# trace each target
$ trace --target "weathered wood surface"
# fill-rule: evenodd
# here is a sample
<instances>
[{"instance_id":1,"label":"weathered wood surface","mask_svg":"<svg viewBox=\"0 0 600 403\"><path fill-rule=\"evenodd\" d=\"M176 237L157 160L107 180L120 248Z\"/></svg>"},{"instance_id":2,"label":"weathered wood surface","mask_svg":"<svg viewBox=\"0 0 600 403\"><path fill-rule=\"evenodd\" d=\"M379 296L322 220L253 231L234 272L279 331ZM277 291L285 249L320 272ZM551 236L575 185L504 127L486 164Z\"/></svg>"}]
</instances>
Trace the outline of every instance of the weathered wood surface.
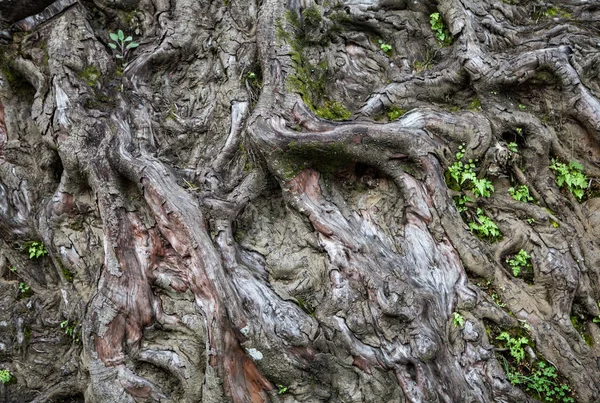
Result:
<instances>
[{"instance_id":1,"label":"weathered wood surface","mask_svg":"<svg viewBox=\"0 0 600 403\"><path fill-rule=\"evenodd\" d=\"M599 33L600 8L591 2L499 2L490 0L390 1L174 0L60 0L44 11L49 2L0 2L0 17L13 37L0 51L0 369L9 369L16 381L0 387L0 401L173 402L522 402L535 400L507 380L493 328L528 335L531 354L554 365L579 402L600 401L600 329L592 318L600 316L599 187L600 170ZM497 224L505 237L495 244L473 236L452 200L459 193L448 188L444 174L462 143L468 159L479 160L479 176L492 179L496 192L469 204L471 209L482 208ZM583 204L557 186L549 166L552 158L581 161L593 184ZM523 248L533 255L532 285L512 275L504 260ZM141 44L120 62L109 47L109 33L121 29ZM331 107L336 100L353 112L345 122L315 117L317 107ZM454 41L443 47L431 29L429 17L439 11ZM508 187L527 184L536 203L520 203L509 196ZM43 240L49 255L29 260L23 244ZM393 122L385 115L394 107L409 111ZM463 327L452 324L455 311L465 319ZM32 287L28 295L18 291L20 282ZM518 142L518 156L507 148L511 141ZM378 40L390 45L393 51L384 53ZM66 335L63 322L72 327L74 336Z\"/></svg>"}]
</instances>

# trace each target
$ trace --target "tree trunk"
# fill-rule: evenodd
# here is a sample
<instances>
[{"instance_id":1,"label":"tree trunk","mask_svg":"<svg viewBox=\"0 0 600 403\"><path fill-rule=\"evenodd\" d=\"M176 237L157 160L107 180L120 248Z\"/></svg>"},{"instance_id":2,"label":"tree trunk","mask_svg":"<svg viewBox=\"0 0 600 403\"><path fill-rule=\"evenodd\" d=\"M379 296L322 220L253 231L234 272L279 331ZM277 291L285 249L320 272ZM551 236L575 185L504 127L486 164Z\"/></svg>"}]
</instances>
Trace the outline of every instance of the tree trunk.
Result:
<instances>
[{"instance_id":1,"label":"tree trunk","mask_svg":"<svg viewBox=\"0 0 600 403\"><path fill-rule=\"evenodd\" d=\"M600 401L600 155L599 6L590 1L554 0L325 1L305 0L74 0L10 2L0 0L0 18L6 27L0 60L0 368L11 379L0 385L1 402L451 402Z\"/></svg>"}]
</instances>

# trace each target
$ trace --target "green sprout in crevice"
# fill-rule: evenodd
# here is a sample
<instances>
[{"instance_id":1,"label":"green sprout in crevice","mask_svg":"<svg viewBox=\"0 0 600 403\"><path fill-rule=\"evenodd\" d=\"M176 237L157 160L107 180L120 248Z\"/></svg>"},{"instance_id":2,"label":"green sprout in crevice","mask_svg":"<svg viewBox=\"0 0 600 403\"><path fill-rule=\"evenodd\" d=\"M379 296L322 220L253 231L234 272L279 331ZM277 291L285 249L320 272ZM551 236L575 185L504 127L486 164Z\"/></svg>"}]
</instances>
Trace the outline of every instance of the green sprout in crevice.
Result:
<instances>
[{"instance_id":1,"label":"green sprout in crevice","mask_svg":"<svg viewBox=\"0 0 600 403\"><path fill-rule=\"evenodd\" d=\"M530 339L531 328L527 323L523 323L523 329L511 329L503 331L497 328L488 328L488 333L496 346L496 357L503 363L507 379L511 384L520 388L532 397L540 401L552 403L575 403L572 392L568 384L561 379L556 368L535 352L535 342Z\"/></svg>"},{"instance_id":2,"label":"green sprout in crevice","mask_svg":"<svg viewBox=\"0 0 600 403\"><path fill-rule=\"evenodd\" d=\"M110 48L117 51L114 56L118 59L122 60L122 65L125 66L125 60L130 50L138 47L139 43L133 41L132 35L125 37L124 33L121 29L116 33L109 33L110 39L113 41L108 44Z\"/></svg>"},{"instance_id":3,"label":"green sprout in crevice","mask_svg":"<svg viewBox=\"0 0 600 403\"><path fill-rule=\"evenodd\" d=\"M11 382L14 378L10 371L5 369L1 369L3 370L0 370L0 382L4 385L5 385Z\"/></svg>"},{"instance_id":4,"label":"green sprout in crevice","mask_svg":"<svg viewBox=\"0 0 600 403\"><path fill-rule=\"evenodd\" d=\"M445 24L440 14L441 13L436 13L438 12L430 14L430 24L435 36L439 42L443 45L448 45L452 43L452 37Z\"/></svg>"},{"instance_id":5,"label":"green sprout in crevice","mask_svg":"<svg viewBox=\"0 0 600 403\"><path fill-rule=\"evenodd\" d=\"M391 56L392 54L392 45L389 44L380 39L377 41L380 48L387 56Z\"/></svg>"},{"instance_id":6,"label":"green sprout in crevice","mask_svg":"<svg viewBox=\"0 0 600 403\"><path fill-rule=\"evenodd\" d=\"M506 261L510 267L515 277L519 276L522 270L532 270L531 257L525 250L521 249L520 251L511 258L507 258Z\"/></svg>"},{"instance_id":7,"label":"green sprout in crevice","mask_svg":"<svg viewBox=\"0 0 600 403\"><path fill-rule=\"evenodd\" d=\"M570 161L568 165L555 159L552 159L552 163L549 168L555 172L556 178L556 182L559 187L567 187L572 194L576 197L578 201L582 200L589 185L589 181L587 177L584 173L584 169L583 165L575 161Z\"/></svg>"},{"instance_id":8,"label":"green sprout in crevice","mask_svg":"<svg viewBox=\"0 0 600 403\"><path fill-rule=\"evenodd\" d=\"M484 214L482 210L478 207L476 216L473 221L469 222L469 228L472 233L476 236L482 239L488 240L492 242L497 242L502 238L502 234L499 228L494 221Z\"/></svg>"},{"instance_id":9,"label":"green sprout in crevice","mask_svg":"<svg viewBox=\"0 0 600 403\"><path fill-rule=\"evenodd\" d=\"M29 259L38 259L44 256L48 253L43 242L33 241L28 241L23 244L24 249L29 255Z\"/></svg>"},{"instance_id":10,"label":"green sprout in crevice","mask_svg":"<svg viewBox=\"0 0 600 403\"><path fill-rule=\"evenodd\" d=\"M459 313L458 312L454 312L453 315L453 324L454 326L459 328L463 328L465 324L465 320L463 316Z\"/></svg>"},{"instance_id":11,"label":"green sprout in crevice","mask_svg":"<svg viewBox=\"0 0 600 403\"><path fill-rule=\"evenodd\" d=\"M511 196L514 200L519 201L526 203L535 200L530 195L528 187L525 185L521 185L515 189L514 187L509 188L508 191Z\"/></svg>"}]
</instances>

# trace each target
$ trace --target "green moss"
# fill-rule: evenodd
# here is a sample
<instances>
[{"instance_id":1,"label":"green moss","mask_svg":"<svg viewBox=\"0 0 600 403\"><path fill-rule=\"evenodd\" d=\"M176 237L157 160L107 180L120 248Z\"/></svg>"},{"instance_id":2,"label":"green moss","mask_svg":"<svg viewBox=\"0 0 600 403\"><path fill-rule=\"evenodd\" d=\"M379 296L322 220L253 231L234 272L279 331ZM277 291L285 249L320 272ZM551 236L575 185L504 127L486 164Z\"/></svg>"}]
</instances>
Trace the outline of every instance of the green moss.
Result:
<instances>
[{"instance_id":1,"label":"green moss","mask_svg":"<svg viewBox=\"0 0 600 403\"><path fill-rule=\"evenodd\" d=\"M295 74L288 76L287 81L288 90L299 93L307 106L315 113L319 105L323 105L327 101L326 92L326 82L328 74L328 67L326 62L314 65L305 60L301 51L293 50L291 56L292 61L295 69Z\"/></svg>"},{"instance_id":2,"label":"green moss","mask_svg":"<svg viewBox=\"0 0 600 403\"><path fill-rule=\"evenodd\" d=\"M275 158L274 167L284 178L288 180L292 179L305 168L313 168L324 174L330 174L346 167L353 161L351 155L347 152L346 147L343 143L328 143L312 142L304 144L300 144L296 142L291 142L288 146L287 150L280 150Z\"/></svg>"},{"instance_id":3,"label":"green moss","mask_svg":"<svg viewBox=\"0 0 600 403\"><path fill-rule=\"evenodd\" d=\"M132 11L119 13L119 16L122 22L125 27L134 27L138 25L139 25L138 10L134 10Z\"/></svg>"},{"instance_id":4,"label":"green moss","mask_svg":"<svg viewBox=\"0 0 600 403\"><path fill-rule=\"evenodd\" d=\"M350 118L351 112L340 102L329 98L326 93L326 84L329 74L328 61L322 61L316 64L310 62L306 54L306 48L311 44L318 44L323 45L323 37L314 36L316 29L322 22L322 14L318 7L314 6L304 9L301 21L297 14L291 10L286 13L286 28L281 20L276 22L276 35L278 40L288 42L291 48L290 55L295 74L290 74L285 81L288 91L298 93L308 108L321 118L332 120L345 120Z\"/></svg>"},{"instance_id":5,"label":"green moss","mask_svg":"<svg viewBox=\"0 0 600 403\"><path fill-rule=\"evenodd\" d=\"M28 80L17 71L13 66L12 61L16 55L14 52L7 51L5 52L0 51L0 70L8 83L13 93L17 95L28 96L26 95L32 96L35 94L35 90Z\"/></svg>"},{"instance_id":6,"label":"green moss","mask_svg":"<svg viewBox=\"0 0 600 403\"><path fill-rule=\"evenodd\" d=\"M570 319L573 326L582 338L588 345L593 346L594 342L592 336L588 333L587 324L584 322L585 318L582 318L577 315L571 315Z\"/></svg>"},{"instance_id":7,"label":"green moss","mask_svg":"<svg viewBox=\"0 0 600 403\"><path fill-rule=\"evenodd\" d=\"M545 84L553 84L557 83L557 80L555 76L551 73L547 71L537 71L534 75L532 79L533 84L534 83Z\"/></svg>"},{"instance_id":8,"label":"green moss","mask_svg":"<svg viewBox=\"0 0 600 403\"><path fill-rule=\"evenodd\" d=\"M71 230L75 231L80 232L84 230L84 220L83 216L79 215L77 215L74 219L69 222L68 226Z\"/></svg>"},{"instance_id":9,"label":"green moss","mask_svg":"<svg viewBox=\"0 0 600 403\"><path fill-rule=\"evenodd\" d=\"M474 111L479 111L481 108L481 102L479 98L474 98L468 105L468 109Z\"/></svg>"},{"instance_id":10,"label":"green moss","mask_svg":"<svg viewBox=\"0 0 600 403\"><path fill-rule=\"evenodd\" d=\"M244 172L248 172L253 168L253 164L251 159L243 143L240 143L239 148L239 149L242 154L244 159L245 159L245 163L244 168L243 167Z\"/></svg>"},{"instance_id":11,"label":"green moss","mask_svg":"<svg viewBox=\"0 0 600 403\"><path fill-rule=\"evenodd\" d=\"M58 257L56 257L56 261L66 281L67 280L69 282L73 282L73 274L63 265L62 260Z\"/></svg>"},{"instance_id":12,"label":"green moss","mask_svg":"<svg viewBox=\"0 0 600 403\"><path fill-rule=\"evenodd\" d=\"M346 146L342 143L329 143L313 142L305 144L299 144L295 142L291 142L288 146L287 156L300 161L311 161L313 167L324 173L331 173L347 165L352 162L352 158L346 150Z\"/></svg>"},{"instance_id":13,"label":"green moss","mask_svg":"<svg viewBox=\"0 0 600 403\"><path fill-rule=\"evenodd\" d=\"M85 104L86 109L94 109L104 111L108 111L114 108L115 104L115 100L97 90L94 91L94 96L86 99ZM83 227L74 227L70 223L69 227L75 231L79 231L83 230Z\"/></svg>"},{"instance_id":14,"label":"green moss","mask_svg":"<svg viewBox=\"0 0 600 403\"><path fill-rule=\"evenodd\" d=\"M580 333L584 331L585 329L585 325L580 321L578 316L576 315L571 315L570 318L572 324L575 329Z\"/></svg>"},{"instance_id":15,"label":"green moss","mask_svg":"<svg viewBox=\"0 0 600 403\"><path fill-rule=\"evenodd\" d=\"M539 18L555 18L555 17L568 19L572 17L571 13L559 7L553 6L552 6L538 13L536 17Z\"/></svg>"},{"instance_id":16,"label":"green moss","mask_svg":"<svg viewBox=\"0 0 600 403\"><path fill-rule=\"evenodd\" d=\"M339 10L335 11L329 15L329 19L335 23L340 24L347 24L352 22L352 20L349 15L349 14L343 11Z\"/></svg>"},{"instance_id":17,"label":"green moss","mask_svg":"<svg viewBox=\"0 0 600 403\"><path fill-rule=\"evenodd\" d=\"M296 12L290 10L286 12L286 21L296 28L301 28L301 24L297 14Z\"/></svg>"},{"instance_id":18,"label":"green moss","mask_svg":"<svg viewBox=\"0 0 600 403\"><path fill-rule=\"evenodd\" d=\"M275 35L279 46L282 42L283 42L291 40L290 39L290 34L284 28L284 23L283 23L281 18L277 18L275 22L276 35L275 33Z\"/></svg>"},{"instance_id":19,"label":"green moss","mask_svg":"<svg viewBox=\"0 0 600 403\"><path fill-rule=\"evenodd\" d=\"M81 80L85 81L88 86L93 87L97 83L101 76L101 73L97 67L93 65L88 65L85 69L78 73L78 76Z\"/></svg>"},{"instance_id":20,"label":"green moss","mask_svg":"<svg viewBox=\"0 0 600 403\"><path fill-rule=\"evenodd\" d=\"M312 6L305 9L302 13L303 21L306 27L317 27L321 24L322 20L322 16L319 8L315 6Z\"/></svg>"},{"instance_id":21,"label":"green moss","mask_svg":"<svg viewBox=\"0 0 600 403\"><path fill-rule=\"evenodd\" d=\"M25 338L26 343L29 343L30 339L31 341L32 330L30 326L26 325L23 328L24 340Z\"/></svg>"},{"instance_id":22,"label":"green moss","mask_svg":"<svg viewBox=\"0 0 600 403\"><path fill-rule=\"evenodd\" d=\"M392 121L396 120L403 116L407 111L406 110L394 105L393 105L388 108L387 107L386 113L388 117L389 120Z\"/></svg>"},{"instance_id":23,"label":"green moss","mask_svg":"<svg viewBox=\"0 0 600 403\"><path fill-rule=\"evenodd\" d=\"M325 102L324 106L316 108L316 115L321 118L334 121L339 120L347 120L351 117L351 113L344 105L336 101L331 102Z\"/></svg>"}]
</instances>

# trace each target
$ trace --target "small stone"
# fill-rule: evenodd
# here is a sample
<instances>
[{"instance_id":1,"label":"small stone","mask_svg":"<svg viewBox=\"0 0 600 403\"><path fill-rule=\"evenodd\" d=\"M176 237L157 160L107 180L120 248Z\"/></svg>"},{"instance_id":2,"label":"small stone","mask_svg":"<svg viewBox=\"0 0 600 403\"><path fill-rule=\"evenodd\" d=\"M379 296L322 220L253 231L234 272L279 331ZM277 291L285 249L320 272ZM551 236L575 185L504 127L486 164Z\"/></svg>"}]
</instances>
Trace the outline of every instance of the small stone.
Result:
<instances>
[{"instance_id":1,"label":"small stone","mask_svg":"<svg viewBox=\"0 0 600 403\"><path fill-rule=\"evenodd\" d=\"M254 348L247 348L246 350L247 352L253 360L258 361L262 360L263 358L263 354L258 350Z\"/></svg>"}]
</instances>

